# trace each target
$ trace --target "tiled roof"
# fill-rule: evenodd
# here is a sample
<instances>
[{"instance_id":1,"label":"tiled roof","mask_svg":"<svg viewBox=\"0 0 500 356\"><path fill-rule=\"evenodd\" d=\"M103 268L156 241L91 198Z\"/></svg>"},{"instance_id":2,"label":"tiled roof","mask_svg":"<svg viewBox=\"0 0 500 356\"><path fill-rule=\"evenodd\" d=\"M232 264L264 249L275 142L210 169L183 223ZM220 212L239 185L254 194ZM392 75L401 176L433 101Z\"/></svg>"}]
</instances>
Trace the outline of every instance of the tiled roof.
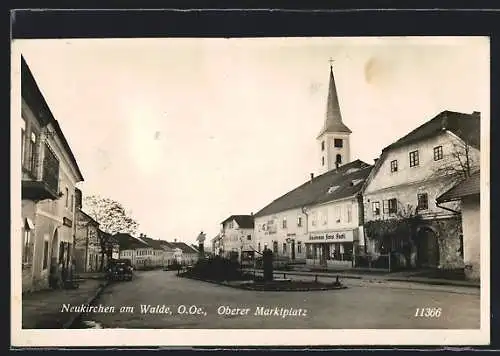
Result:
<instances>
[{"instance_id":1,"label":"tiled roof","mask_svg":"<svg viewBox=\"0 0 500 356\"><path fill-rule=\"evenodd\" d=\"M184 253L188 253L192 254L194 253L198 253L198 251L192 247L183 242L167 242L167 245L172 248L179 248Z\"/></svg>"},{"instance_id":2,"label":"tiled roof","mask_svg":"<svg viewBox=\"0 0 500 356\"><path fill-rule=\"evenodd\" d=\"M436 202L441 203L458 200L463 197L480 194L480 171L477 171L471 175L471 176L457 184L437 198Z\"/></svg>"},{"instance_id":3,"label":"tiled roof","mask_svg":"<svg viewBox=\"0 0 500 356\"><path fill-rule=\"evenodd\" d=\"M480 149L480 118L479 113L468 114L450 111L443 111L432 119L423 124L385 148L384 151L387 150L415 142L433 136L446 129L450 131L459 137L471 146Z\"/></svg>"},{"instance_id":4,"label":"tiled roof","mask_svg":"<svg viewBox=\"0 0 500 356\"><path fill-rule=\"evenodd\" d=\"M264 216L292 209L336 200L356 195L360 191L364 181L370 173L372 166L360 160L356 160L333 170L327 172L305 183L277 199L276 199L253 216Z\"/></svg>"},{"instance_id":5,"label":"tiled roof","mask_svg":"<svg viewBox=\"0 0 500 356\"><path fill-rule=\"evenodd\" d=\"M247 229L253 229L254 227L254 219L253 215L232 215L222 222L223 225L226 222L234 219L237 223L240 228Z\"/></svg>"},{"instance_id":6,"label":"tiled roof","mask_svg":"<svg viewBox=\"0 0 500 356\"><path fill-rule=\"evenodd\" d=\"M148 244L142 242L138 239L127 233L118 233L112 236L118 240L118 242L121 250L135 249L140 248L145 248L149 246Z\"/></svg>"},{"instance_id":7,"label":"tiled roof","mask_svg":"<svg viewBox=\"0 0 500 356\"><path fill-rule=\"evenodd\" d=\"M157 240L147 237L140 237L140 239L141 239L147 243L149 245L155 249L159 250L163 250L162 245L168 246L166 241L161 240L157 239Z\"/></svg>"}]
</instances>

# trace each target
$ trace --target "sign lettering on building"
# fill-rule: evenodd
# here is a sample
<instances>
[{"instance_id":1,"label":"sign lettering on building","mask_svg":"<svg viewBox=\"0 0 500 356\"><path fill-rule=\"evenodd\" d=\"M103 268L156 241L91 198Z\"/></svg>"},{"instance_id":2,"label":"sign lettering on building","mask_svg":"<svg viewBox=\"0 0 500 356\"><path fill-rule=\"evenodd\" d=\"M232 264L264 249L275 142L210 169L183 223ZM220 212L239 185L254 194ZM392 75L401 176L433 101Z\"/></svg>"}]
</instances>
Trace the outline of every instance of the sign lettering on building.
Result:
<instances>
[{"instance_id":1,"label":"sign lettering on building","mask_svg":"<svg viewBox=\"0 0 500 356\"><path fill-rule=\"evenodd\" d=\"M64 217L63 218L63 225L70 227L72 227L72 220L68 219L70 218Z\"/></svg>"},{"instance_id":2,"label":"sign lettering on building","mask_svg":"<svg viewBox=\"0 0 500 356\"><path fill-rule=\"evenodd\" d=\"M353 240L353 230L348 230L350 231L335 232L315 233L311 233L309 237L309 241L328 242L335 241L342 242L346 241L347 242L352 242Z\"/></svg>"}]
</instances>

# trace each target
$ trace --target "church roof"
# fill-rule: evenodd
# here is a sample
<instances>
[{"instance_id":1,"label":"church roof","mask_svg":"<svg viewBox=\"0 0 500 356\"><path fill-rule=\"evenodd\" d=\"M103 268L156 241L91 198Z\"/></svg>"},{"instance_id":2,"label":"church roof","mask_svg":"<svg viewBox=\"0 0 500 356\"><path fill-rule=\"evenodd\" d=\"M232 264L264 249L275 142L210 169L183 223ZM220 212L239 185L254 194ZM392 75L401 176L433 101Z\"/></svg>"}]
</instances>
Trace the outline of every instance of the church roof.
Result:
<instances>
[{"instance_id":1,"label":"church roof","mask_svg":"<svg viewBox=\"0 0 500 356\"><path fill-rule=\"evenodd\" d=\"M372 166L358 159L323 174L308 181L296 188L275 200L255 214L255 217L259 217L277 213L288 210L324 203L354 196L358 194L363 186L363 182L368 176L371 170Z\"/></svg>"},{"instance_id":2,"label":"church roof","mask_svg":"<svg viewBox=\"0 0 500 356\"><path fill-rule=\"evenodd\" d=\"M332 67L330 67L329 92L328 90L327 107L325 121L324 125L318 136L318 137L327 132L344 133L351 133L352 131L343 123L340 108Z\"/></svg>"}]
</instances>

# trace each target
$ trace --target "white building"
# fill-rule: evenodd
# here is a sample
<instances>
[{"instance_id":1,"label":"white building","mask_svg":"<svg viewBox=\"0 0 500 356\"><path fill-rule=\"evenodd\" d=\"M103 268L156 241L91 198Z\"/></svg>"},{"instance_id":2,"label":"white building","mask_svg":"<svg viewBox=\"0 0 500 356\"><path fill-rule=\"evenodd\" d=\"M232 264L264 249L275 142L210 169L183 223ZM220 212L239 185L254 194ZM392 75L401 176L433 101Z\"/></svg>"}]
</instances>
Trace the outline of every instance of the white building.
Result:
<instances>
[{"instance_id":1,"label":"white building","mask_svg":"<svg viewBox=\"0 0 500 356\"><path fill-rule=\"evenodd\" d=\"M220 236L222 241L222 255L228 258L233 256L239 260L249 258L253 255L256 248L254 238L254 218L252 214L248 215L232 215L221 222L221 232Z\"/></svg>"},{"instance_id":2,"label":"white building","mask_svg":"<svg viewBox=\"0 0 500 356\"><path fill-rule=\"evenodd\" d=\"M317 138L319 171L321 173L317 178L311 173L311 179L295 189L278 198L255 214L255 238L258 252L262 251L266 246L272 250L275 256L293 261L305 261L309 264L316 264L324 266L332 266L353 267L356 251L363 242L362 236L363 214L362 200L359 195L364 181L373 167L359 160L351 162L350 151L350 138L351 130L343 123L332 68L330 72L326 114L324 124Z\"/></svg>"},{"instance_id":3,"label":"white building","mask_svg":"<svg viewBox=\"0 0 500 356\"><path fill-rule=\"evenodd\" d=\"M480 243L481 237L480 223L481 219L480 208L480 171L477 171L468 178L453 187L437 198L437 203L440 204L452 201L461 201L462 224L463 236L463 246L464 252L463 254L465 266L465 274L468 279L475 280L480 280Z\"/></svg>"},{"instance_id":4,"label":"white building","mask_svg":"<svg viewBox=\"0 0 500 356\"><path fill-rule=\"evenodd\" d=\"M473 172L479 168L480 140L479 130L480 122L479 113L468 114L444 111L384 149L365 184L363 192L366 222L381 220L396 219L416 215L421 216L424 221L418 228L413 237L407 242L409 236L400 236L396 238L378 239L372 238L365 227L368 251L375 254L406 250L408 256L406 264L414 266L452 268L463 266L463 245L459 202L442 204L436 204L435 199L463 177L464 169Z\"/></svg>"},{"instance_id":5,"label":"white building","mask_svg":"<svg viewBox=\"0 0 500 356\"><path fill-rule=\"evenodd\" d=\"M21 113L12 121L18 123L21 136L21 207L22 221L20 225L19 243L22 247L22 292L48 288L52 265L62 264L67 267L72 256L76 223L75 192L77 183L84 180L76 160L58 122L54 117L39 88L25 60L21 56Z\"/></svg>"}]
</instances>

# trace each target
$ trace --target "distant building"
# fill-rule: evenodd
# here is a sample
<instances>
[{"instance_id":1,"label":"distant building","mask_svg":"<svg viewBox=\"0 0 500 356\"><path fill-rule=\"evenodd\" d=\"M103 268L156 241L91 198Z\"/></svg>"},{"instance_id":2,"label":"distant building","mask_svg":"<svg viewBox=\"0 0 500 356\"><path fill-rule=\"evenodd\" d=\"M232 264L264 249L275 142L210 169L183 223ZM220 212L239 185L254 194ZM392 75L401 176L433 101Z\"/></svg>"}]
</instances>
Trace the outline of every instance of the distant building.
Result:
<instances>
[{"instance_id":1,"label":"distant building","mask_svg":"<svg viewBox=\"0 0 500 356\"><path fill-rule=\"evenodd\" d=\"M75 185L84 180L76 160L58 122L54 117L39 88L24 58L21 56L21 116L14 121L19 125L21 136L21 156L22 178L21 182L22 204L21 240L22 246L22 292L48 288L51 265L61 264L67 267L71 258L76 228L75 219Z\"/></svg>"},{"instance_id":2,"label":"distant building","mask_svg":"<svg viewBox=\"0 0 500 356\"><path fill-rule=\"evenodd\" d=\"M221 222L222 255L227 258L232 258L240 260L242 256L243 259L250 258L256 249L255 242L253 237L254 233L254 220L253 213L249 215L232 215Z\"/></svg>"},{"instance_id":3,"label":"distant building","mask_svg":"<svg viewBox=\"0 0 500 356\"><path fill-rule=\"evenodd\" d=\"M480 171L477 171L468 178L462 181L444 193L436 199L437 204L441 204L453 201L460 201L461 205L463 240L463 252L465 267L465 273L467 278L473 280L480 280L480 242L481 238L480 231Z\"/></svg>"},{"instance_id":4,"label":"distant building","mask_svg":"<svg viewBox=\"0 0 500 356\"><path fill-rule=\"evenodd\" d=\"M76 270L79 272L94 272L99 271L102 256L101 251L101 244L99 238L99 223L83 211L79 202L77 202L77 210L76 227L75 240L74 257L76 264ZM81 196L81 193L77 195Z\"/></svg>"},{"instance_id":5,"label":"distant building","mask_svg":"<svg viewBox=\"0 0 500 356\"><path fill-rule=\"evenodd\" d=\"M374 254L385 254L396 252L410 251L411 257L408 266L416 267L447 268L463 268L463 251L462 226L459 202L436 203L436 199L464 176L464 171L473 172L479 168L480 144L480 115L476 112L469 114L448 111L444 111L384 149L367 180L363 191L366 222L396 219L401 221L403 218L417 215L422 217L422 222L413 236L413 243L408 242L408 236L374 239L365 228L368 252Z\"/></svg>"},{"instance_id":6,"label":"distant building","mask_svg":"<svg viewBox=\"0 0 500 356\"><path fill-rule=\"evenodd\" d=\"M132 265L135 269L139 269L144 268L147 262L147 258L151 256L153 248L146 242L127 233L118 233L113 235L118 242L120 247L119 258L122 259L129 259Z\"/></svg>"}]
</instances>

